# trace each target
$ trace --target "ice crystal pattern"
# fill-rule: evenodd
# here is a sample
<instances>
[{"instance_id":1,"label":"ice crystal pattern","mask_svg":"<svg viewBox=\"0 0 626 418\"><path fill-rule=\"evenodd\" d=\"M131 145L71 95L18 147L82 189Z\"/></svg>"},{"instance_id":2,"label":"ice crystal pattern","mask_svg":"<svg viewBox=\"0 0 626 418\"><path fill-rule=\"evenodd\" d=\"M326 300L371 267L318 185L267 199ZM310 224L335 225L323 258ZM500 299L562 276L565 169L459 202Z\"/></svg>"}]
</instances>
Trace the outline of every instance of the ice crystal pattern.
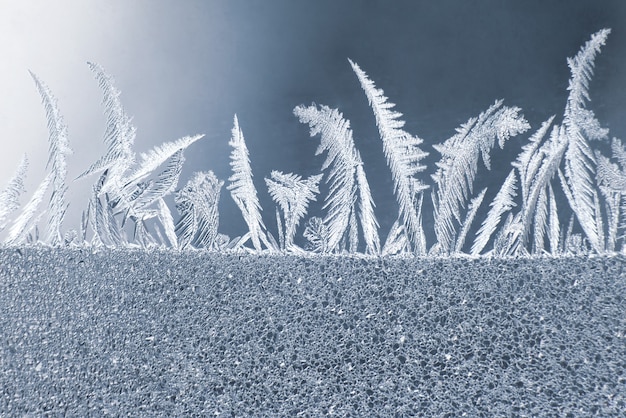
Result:
<instances>
[{"instance_id":1,"label":"ice crystal pattern","mask_svg":"<svg viewBox=\"0 0 626 418\"><path fill-rule=\"evenodd\" d=\"M25 157L4 190L0 191L0 231L6 230L4 244L15 245L38 242L52 246L169 247L180 250L199 249L227 251L352 254L359 252L370 256L401 254L444 257L454 254L505 256L554 255L626 252L626 149L618 138L612 139L610 156L605 156L592 141L608 141L609 134L589 108L589 89L595 61L610 33L608 28L596 32L567 63L571 74L564 110L555 112L539 128L531 129L520 108L506 104L500 99L465 123L439 145L406 130L402 114L355 60L347 60L371 108L379 134L381 150L390 169L397 206L395 221L388 231L381 231L377 218L375 201L351 125L339 109L317 104L295 106L293 114L310 129L309 135L319 141L320 171L307 177L273 169L265 179L268 194L276 204L276 229L268 228L255 182L248 148L239 119L235 115L230 138L232 172L225 187L241 212L248 231L233 239L219 232L219 203L223 182L211 171L194 173L184 186L179 186L185 151L203 136L189 136L165 143L137 156L134 150L136 132L113 78L99 64L88 63L102 91L106 126L103 139L106 150L100 158L85 169L76 182L96 174L89 202L80 221L80 231L62 231L67 207L67 164L71 154L68 132L59 107L49 87L31 72L44 106L49 134L49 155L46 175L19 213L27 162ZM482 170L490 170L492 149L510 147L510 138L530 133L498 190L475 185ZM323 202L321 214L308 214L310 203L318 199ZM439 159L431 168L426 164L430 145ZM432 210L432 222L424 223L425 211ZM179 215L176 220L169 208L174 204ZM49 192L48 208L39 208Z\"/></svg>"},{"instance_id":2,"label":"ice crystal pattern","mask_svg":"<svg viewBox=\"0 0 626 418\"><path fill-rule=\"evenodd\" d=\"M219 219L218 207L220 194L224 181L218 180L213 171L207 172L196 172L183 188L176 193L176 207L181 216L174 230L175 234L170 242L177 242L181 249L187 248L190 244L197 248L215 248L217 242ZM166 217L168 213L164 205L163 209Z\"/></svg>"}]
</instances>

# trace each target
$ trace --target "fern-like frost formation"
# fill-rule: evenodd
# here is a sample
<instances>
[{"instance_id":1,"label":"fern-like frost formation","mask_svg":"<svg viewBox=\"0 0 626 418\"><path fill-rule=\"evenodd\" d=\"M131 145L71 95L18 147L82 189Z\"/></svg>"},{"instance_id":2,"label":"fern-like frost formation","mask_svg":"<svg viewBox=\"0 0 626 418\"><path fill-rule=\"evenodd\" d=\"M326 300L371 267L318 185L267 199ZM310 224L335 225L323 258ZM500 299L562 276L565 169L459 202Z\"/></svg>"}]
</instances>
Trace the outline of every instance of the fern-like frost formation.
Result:
<instances>
[{"instance_id":1,"label":"fern-like frost formation","mask_svg":"<svg viewBox=\"0 0 626 418\"><path fill-rule=\"evenodd\" d=\"M11 245L39 242L54 246L168 247L180 250L200 249L226 251L339 254L435 256L465 255L512 256L588 254L626 252L626 150L619 139L613 139L609 158L593 142L606 141L610 135L587 106L590 101L589 89L595 61L610 33L609 28L596 32L567 63L571 73L567 99L560 119L553 115L531 133L512 164L513 168L498 189L475 184L483 169L490 170L492 149L510 147L509 139L526 134L531 128L518 107L504 105L501 99L459 127L450 138L438 144L405 130L404 117L355 61L347 60L370 106L380 138L381 149L390 170L397 207L395 221L387 231L381 231L374 198L350 122L339 110L324 105L296 106L292 113L320 140L316 155L325 154L319 171L306 177L273 169L265 179L267 190L257 191L247 144L237 115L230 136L232 174L226 184L210 171L194 173L185 186L178 186L187 150L204 135L187 136L138 154L134 151L136 132L113 79L98 63L88 63L102 91L106 125L103 141L106 148L103 155L79 176L79 181L94 174L98 175L77 230L62 230L67 208L67 163L71 155L67 128L51 89L31 72L43 102L49 129L48 173L21 212L17 214L26 166L25 160L0 196L0 230L7 229L5 243ZM241 212L247 231L233 238L219 232L220 191L224 184ZM260 204L268 196L276 203L276 229L268 228ZM322 214L308 214L311 201L323 200ZM429 146L441 156L432 167L428 167ZM49 190L49 207L39 208ZM175 219L170 209L175 204L179 217ZM40 238L39 228L47 232Z\"/></svg>"}]
</instances>

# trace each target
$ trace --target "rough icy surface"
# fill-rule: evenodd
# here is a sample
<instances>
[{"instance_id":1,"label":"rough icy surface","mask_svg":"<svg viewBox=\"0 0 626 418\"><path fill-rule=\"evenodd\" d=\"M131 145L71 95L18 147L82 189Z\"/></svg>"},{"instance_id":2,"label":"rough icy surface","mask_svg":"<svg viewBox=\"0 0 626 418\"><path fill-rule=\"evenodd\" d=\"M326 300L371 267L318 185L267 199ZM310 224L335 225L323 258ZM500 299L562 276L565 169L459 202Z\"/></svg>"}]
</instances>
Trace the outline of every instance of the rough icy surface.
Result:
<instances>
[{"instance_id":1,"label":"rough icy surface","mask_svg":"<svg viewBox=\"0 0 626 418\"><path fill-rule=\"evenodd\" d=\"M372 416L544 416L618 416L626 411L626 258L622 257L516 260L307 258L204 253L62 250L29 248L0 250L0 416L89 415L171 416L176 415L258 416Z\"/></svg>"}]
</instances>

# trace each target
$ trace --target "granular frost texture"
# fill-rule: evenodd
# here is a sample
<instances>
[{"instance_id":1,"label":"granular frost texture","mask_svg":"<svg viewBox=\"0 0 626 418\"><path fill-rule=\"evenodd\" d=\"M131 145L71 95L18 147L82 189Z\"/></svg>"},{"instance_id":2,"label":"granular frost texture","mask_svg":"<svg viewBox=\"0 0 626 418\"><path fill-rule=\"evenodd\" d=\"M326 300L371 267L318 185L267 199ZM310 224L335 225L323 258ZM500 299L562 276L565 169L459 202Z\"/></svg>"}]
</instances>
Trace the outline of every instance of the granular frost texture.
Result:
<instances>
[{"instance_id":1,"label":"granular frost texture","mask_svg":"<svg viewBox=\"0 0 626 418\"><path fill-rule=\"evenodd\" d=\"M539 416L619 416L626 408L626 265L624 257L506 259L448 259L266 256L194 252L109 250L98 252L30 247L0 250L0 412L7 416L70 415L138 415L161 416L200 414L223 416L349 416L462 416Z\"/></svg>"}]
</instances>

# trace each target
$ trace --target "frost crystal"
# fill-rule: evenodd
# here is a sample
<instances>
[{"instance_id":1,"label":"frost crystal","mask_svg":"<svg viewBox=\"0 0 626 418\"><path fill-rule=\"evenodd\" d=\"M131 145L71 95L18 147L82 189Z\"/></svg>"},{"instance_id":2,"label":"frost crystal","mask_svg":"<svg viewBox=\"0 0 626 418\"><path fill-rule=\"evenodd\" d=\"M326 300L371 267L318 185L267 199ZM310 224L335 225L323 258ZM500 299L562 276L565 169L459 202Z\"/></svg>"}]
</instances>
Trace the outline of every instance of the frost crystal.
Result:
<instances>
[{"instance_id":1,"label":"frost crystal","mask_svg":"<svg viewBox=\"0 0 626 418\"><path fill-rule=\"evenodd\" d=\"M571 73L562 121L551 115L527 140L512 164L514 168L502 183L488 208L484 202L489 191L480 184L480 159L487 170L491 170L491 155L497 143L501 149L510 139L531 129L520 108L504 106L502 99L460 126L454 135L438 145L406 132L404 117L354 60L347 59L373 112L397 203L397 214L383 216L391 225L381 246L375 203L361 155L356 147L350 122L339 110L322 105L296 106L292 112L310 128L310 136L320 140L316 155L325 154L320 171L306 177L273 169L265 179L268 193L276 204L276 230L267 229L262 216L261 200L268 197L256 192L248 148L236 115L229 140L231 173L227 187L248 229L232 239L219 231L219 196L223 184L211 171L197 173L184 187L177 191L187 149L204 135L188 136L158 145L138 155L134 153L135 128L121 101L112 77L98 64L88 63L102 91L106 127L104 137L106 152L79 177L99 173L80 223L80 233L72 233L64 241L62 227L66 211L68 134L55 99L46 85L31 73L43 101L49 129L49 173L12 224L8 215L18 208L26 162L0 195L0 231L10 226L6 243L14 244L37 241L44 213L47 244L150 248L155 246L260 252L353 254L361 252L369 256L410 254L443 257L468 251L469 255L511 256L626 253L626 148L615 138L610 159L593 146L593 141L606 140L610 135L587 106L590 100L589 87L596 58L611 32L605 28L592 35L575 56L566 60ZM323 193L323 216L309 215L309 204ZM441 156L431 172L424 175L431 145ZM43 212L38 209L47 188L51 188L49 207ZM174 193L179 219L173 218L168 197ZM295 244L304 238L308 242L304 250ZM569 218L567 228L560 223ZM478 227L475 219L484 218Z\"/></svg>"},{"instance_id":2,"label":"frost crystal","mask_svg":"<svg viewBox=\"0 0 626 418\"><path fill-rule=\"evenodd\" d=\"M320 106L313 105L308 107L299 106L294 109L294 114L299 118L300 122L309 124L311 138L319 133L322 139L315 155L327 152L327 156L322 166L323 171L328 170L326 181L330 187L330 192L325 201L324 208L328 209L324 222L327 226L330 237L329 246L331 251L336 252L357 247L358 239L358 232L355 212L358 200L360 218L366 244L366 253L377 254L380 250L378 231L378 225L373 212L373 201L364 171L356 167L363 165L359 152L355 148L349 121L345 120L340 112L327 106Z\"/></svg>"},{"instance_id":3,"label":"frost crystal","mask_svg":"<svg viewBox=\"0 0 626 418\"><path fill-rule=\"evenodd\" d=\"M175 227L175 235L178 239L179 248L183 249L190 245L195 247L212 249L217 247L217 242L219 219L218 206L221 189L224 182L217 179L213 172L197 172L180 191L176 192L176 207L181 216Z\"/></svg>"},{"instance_id":4,"label":"frost crystal","mask_svg":"<svg viewBox=\"0 0 626 418\"><path fill-rule=\"evenodd\" d=\"M19 199L20 195L24 192L24 181L28 164L28 158L24 155L15 173L9 181L6 188L0 192L0 232L5 228L8 215L20 208Z\"/></svg>"},{"instance_id":5,"label":"frost crystal","mask_svg":"<svg viewBox=\"0 0 626 418\"><path fill-rule=\"evenodd\" d=\"M284 237L284 248L292 248L297 226L302 218L306 215L309 202L315 200L319 190L318 185L321 179L322 175L315 175L303 180L300 176L290 173L285 174L279 171L272 171L271 177L265 179L270 194L275 202L279 205L282 210L285 228Z\"/></svg>"}]
</instances>

